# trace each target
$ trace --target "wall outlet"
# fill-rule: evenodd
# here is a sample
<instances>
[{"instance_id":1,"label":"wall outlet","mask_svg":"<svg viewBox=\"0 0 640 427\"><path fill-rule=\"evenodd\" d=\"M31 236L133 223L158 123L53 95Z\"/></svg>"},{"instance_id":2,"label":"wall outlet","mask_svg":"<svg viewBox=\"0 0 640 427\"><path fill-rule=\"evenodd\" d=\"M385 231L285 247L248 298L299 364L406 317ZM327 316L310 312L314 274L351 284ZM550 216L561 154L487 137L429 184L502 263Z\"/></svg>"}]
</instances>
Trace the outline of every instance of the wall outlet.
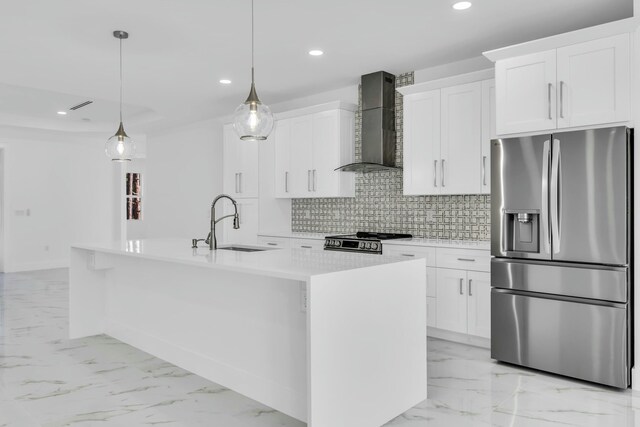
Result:
<instances>
[{"instance_id":1,"label":"wall outlet","mask_svg":"<svg viewBox=\"0 0 640 427\"><path fill-rule=\"evenodd\" d=\"M306 312L308 307L307 292L306 283L302 283L301 285L300 283L300 311L302 312Z\"/></svg>"}]
</instances>

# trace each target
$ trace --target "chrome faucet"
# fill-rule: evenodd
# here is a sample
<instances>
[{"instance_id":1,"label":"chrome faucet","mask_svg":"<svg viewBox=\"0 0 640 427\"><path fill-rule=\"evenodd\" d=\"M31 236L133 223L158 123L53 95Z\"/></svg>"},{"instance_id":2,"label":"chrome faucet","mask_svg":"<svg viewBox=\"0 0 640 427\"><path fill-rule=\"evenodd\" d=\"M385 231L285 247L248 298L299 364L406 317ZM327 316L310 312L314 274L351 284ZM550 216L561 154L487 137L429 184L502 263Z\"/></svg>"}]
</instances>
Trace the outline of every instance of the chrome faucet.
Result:
<instances>
[{"instance_id":1,"label":"chrome faucet","mask_svg":"<svg viewBox=\"0 0 640 427\"><path fill-rule=\"evenodd\" d=\"M214 199L211 206L211 218L210 225L211 229L207 239L205 242L209 244L210 251L217 249L216 224L226 218L233 217L233 229L240 229L237 203L234 199L229 196L225 194L221 194ZM228 198L233 204L234 210L233 214L226 215L219 218L215 220L215 206L218 201L223 198Z\"/></svg>"},{"instance_id":2,"label":"chrome faucet","mask_svg":"<svg viewBox=\"0 0 640 427\"><path fill-rule=\"evenodd\" d=\"M203 241L209 245L210 250L214 250L217 249L216 224L226 218L233 217L233 228L238 229L240 228L238 211L237 202L229 196L225 194L221 194L214 199L211 206L210 231L206 239L192 239L192 247L196 249L198 241ZM228 198L233 204L235 213L223 216L217 219L215 217L215 205L221 198Z\"/></svg>"}]
</instances>

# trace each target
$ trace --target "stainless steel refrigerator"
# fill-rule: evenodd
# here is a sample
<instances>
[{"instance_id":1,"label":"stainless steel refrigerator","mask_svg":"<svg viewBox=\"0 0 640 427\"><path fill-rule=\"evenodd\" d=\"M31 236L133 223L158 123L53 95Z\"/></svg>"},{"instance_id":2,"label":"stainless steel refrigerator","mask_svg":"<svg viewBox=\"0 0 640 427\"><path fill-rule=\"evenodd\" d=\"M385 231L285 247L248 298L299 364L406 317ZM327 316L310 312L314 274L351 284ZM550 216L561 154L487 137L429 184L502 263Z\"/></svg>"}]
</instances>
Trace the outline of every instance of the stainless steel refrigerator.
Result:
<instances>
[{"instance_id":1,"label":"stainless steel refrigerator","mask_svg":"<svg viewBox=\"0 0 640 427\"><path fill-rule=\"evenodd\" d=\"M547 135L492 140L492 178L491 201L492 208L491 265L491 356L498 360L621 388L629 387L632 360L631 315L631 238L632 232L631 173L632 130L624 127L556 133Z\"/></svg>"}]
</instances>

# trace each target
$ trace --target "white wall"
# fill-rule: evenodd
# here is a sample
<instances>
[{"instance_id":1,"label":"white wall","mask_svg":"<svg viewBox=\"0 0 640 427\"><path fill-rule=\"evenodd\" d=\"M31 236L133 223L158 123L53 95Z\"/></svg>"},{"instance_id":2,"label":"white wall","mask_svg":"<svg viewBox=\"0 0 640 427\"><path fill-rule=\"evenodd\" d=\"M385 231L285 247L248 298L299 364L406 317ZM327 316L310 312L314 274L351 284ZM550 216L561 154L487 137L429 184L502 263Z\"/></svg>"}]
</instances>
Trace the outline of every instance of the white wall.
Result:
<instances>
[{"instance_id":1,"label":"white wall","mask_svg":"<svg viewBox=\"0 0 640 427\"><path fill-rule=\"evenodd\" d=\"M86 242L109 240L111 236L112 225L111 184L112 164L104 155L104 143L107 137L82 135L54 132L39 132L0 127L0 147L3 151L4 163L3 185L5 190L3 211L4 215L4 242L5 262L4 271L19 271L68 266L71 243Z\"/></svg>"},{"instance_id":2,"label":"white wall","mask_svg":"<svg viewBox=\"0 0 640 427\"><path fill-rule=\"evenodd\" d=\"M153 237L205 238L209 229L209 211L212 200L222 191L222 124L214 120L208 120L154 134L147 135L146 174L143 178L143 229L136 230L140 237Z\"/></svg>"}]
</instances>

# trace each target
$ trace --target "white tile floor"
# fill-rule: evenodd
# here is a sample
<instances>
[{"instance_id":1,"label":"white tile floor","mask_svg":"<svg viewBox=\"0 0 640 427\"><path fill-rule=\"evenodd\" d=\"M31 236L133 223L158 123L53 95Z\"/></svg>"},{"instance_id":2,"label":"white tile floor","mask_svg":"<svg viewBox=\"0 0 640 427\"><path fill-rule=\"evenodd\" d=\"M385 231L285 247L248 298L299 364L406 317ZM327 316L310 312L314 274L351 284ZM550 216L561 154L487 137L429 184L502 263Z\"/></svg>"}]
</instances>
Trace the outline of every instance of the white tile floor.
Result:
<instances>
[{"instance_id":1,"label":"white tile floor","mask_svg":"<svg viewBox=\"0 0 640 427\"><path fill-rule=\"evenodd\" d=\"M0 275L0 426L24 427L39 426L122 426L130 427L150 425L182 426L251 427L300 426L304 424L245 397L106 336L67 340L68 276L66 269L39 272ZM429 399L390 422L389 426L566 426L640 426L640 393L620 391L494 363L487 350L438 340L429 340L428 370L429 374L428 391Z\"/></svg>"}]
</instances>

